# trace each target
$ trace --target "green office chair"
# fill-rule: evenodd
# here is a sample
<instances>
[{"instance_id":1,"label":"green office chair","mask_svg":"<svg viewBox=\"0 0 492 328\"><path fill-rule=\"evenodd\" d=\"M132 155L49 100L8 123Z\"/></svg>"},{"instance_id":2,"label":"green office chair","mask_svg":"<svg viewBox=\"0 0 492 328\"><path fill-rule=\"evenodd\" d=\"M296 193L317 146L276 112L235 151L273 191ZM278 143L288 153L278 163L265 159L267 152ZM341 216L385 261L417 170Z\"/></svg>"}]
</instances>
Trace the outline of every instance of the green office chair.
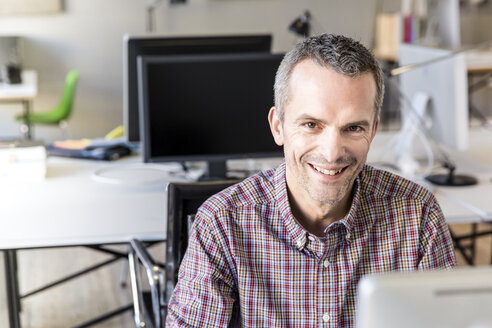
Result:
<instances>
[{"instance_id":1,"label":"green office chair","mask_svg":"<svg viewBox=\"0 0 492 328\"><path fill-rule=\"evenodd\" d=\"M53 109L49 111L40 113L28 113L27 115L21 114L16 116L16 120L21 121L22 122L21 131L30 136L30 124L57 125L64 131L64 138L66 133L67 121L72 111L75 93L75 89L79 74L78 70L71 70L66 76L64 92L60 103Z\"/></svg>"}]
</instances>

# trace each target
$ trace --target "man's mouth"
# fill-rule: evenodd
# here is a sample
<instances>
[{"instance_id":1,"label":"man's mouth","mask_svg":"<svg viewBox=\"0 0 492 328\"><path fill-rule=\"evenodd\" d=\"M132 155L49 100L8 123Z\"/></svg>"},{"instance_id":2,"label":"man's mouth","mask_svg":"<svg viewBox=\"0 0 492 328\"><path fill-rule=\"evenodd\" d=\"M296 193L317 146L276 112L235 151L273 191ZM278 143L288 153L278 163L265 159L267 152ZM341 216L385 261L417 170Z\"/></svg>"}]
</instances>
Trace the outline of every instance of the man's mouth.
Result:
<instances>
[{"instance_id":1,"label":"man's mouth","mask_svg":"<svg viewBox=\"0 0 492 328\"><path fill-rule=\"evenodd\" d=\"M334 176L341 173L344 169L345 168L341 168L332 170L326 169L313 165L311 166L317 171L326 175Z\"/></svg>"}]
</instances>

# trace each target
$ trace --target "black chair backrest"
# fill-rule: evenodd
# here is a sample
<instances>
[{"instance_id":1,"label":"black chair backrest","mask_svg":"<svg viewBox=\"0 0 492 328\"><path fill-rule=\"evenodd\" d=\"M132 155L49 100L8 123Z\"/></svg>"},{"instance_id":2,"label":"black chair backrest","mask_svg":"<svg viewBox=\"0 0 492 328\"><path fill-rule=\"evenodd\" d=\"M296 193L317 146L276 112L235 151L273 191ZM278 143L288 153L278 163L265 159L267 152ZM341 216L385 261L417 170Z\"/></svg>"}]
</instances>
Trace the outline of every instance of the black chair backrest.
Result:
<instances>
[{"instance_id":1,"label":"black chair backrest","mask_svg":"<svg viewBox=\"0 0 492 328\"><path fill-rule=\"evenodd\" d=\"M214 181L183 183L170 183L168 186L168 216L167 235L166 258L166 289L169 295L177 281L178 270L188 244L188 234L194 215L203 202L213 195L234 184L241 180L226 180L224 181Z\"/></svg>"}]
</instances>

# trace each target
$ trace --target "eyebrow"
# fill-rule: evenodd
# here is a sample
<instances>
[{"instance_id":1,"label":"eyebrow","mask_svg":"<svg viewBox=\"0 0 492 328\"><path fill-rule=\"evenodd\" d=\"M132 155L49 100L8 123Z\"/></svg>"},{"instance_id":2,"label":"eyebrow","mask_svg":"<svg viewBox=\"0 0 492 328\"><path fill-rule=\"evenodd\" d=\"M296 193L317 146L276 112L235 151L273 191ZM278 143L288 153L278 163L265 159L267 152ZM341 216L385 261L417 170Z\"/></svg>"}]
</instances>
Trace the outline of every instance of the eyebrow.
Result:
<instances>
[{"instance_id":1,"label":"eyebrow","mask_svg":"<svg viewBox=\"0 0 492 328\"><path fill-rule=\"evenodd\" d=\"M369 122L366 120L362 120L360 121L352 122L345 125L346 126L362 126L369 127L371 126L370 122Z\"/></svg>"},{"instance_id":2,"label":"eyebrow","mask_svg":"<svg viewBox=\"0 0 492 328\"><path fill-rule=\"evenodd\" d=\"M324 121L313 117L309 115L304 114L300 116L293 122L296 123L297 123L308 120L308 121L312 121L324 123Z\"/></svg>"},{"instance_id":3,"label":"eyebrow","mask_svg":"<svg viewBox=\"0 0 492 328\"><path fill-rule=\"evenodd\" d=\"M311 121L323 123L325 123L323 120L315 118L309 115L304 114L300 116L295 120L295 123L297 123L308 120ZM359 126L370 127L371 125L369 121L365 120L361 120L361 121L350 122L344 125L344 127L353 126Z\"/></svg>"}]
</instances>

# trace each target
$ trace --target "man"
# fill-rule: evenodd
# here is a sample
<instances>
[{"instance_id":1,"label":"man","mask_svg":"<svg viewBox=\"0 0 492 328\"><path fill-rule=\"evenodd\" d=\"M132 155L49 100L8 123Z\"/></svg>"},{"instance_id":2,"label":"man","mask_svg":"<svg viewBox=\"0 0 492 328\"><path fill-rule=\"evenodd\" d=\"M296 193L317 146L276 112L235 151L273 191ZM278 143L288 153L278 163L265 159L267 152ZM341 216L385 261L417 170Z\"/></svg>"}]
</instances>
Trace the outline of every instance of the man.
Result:
<instances>
[{"instance_id":1,"label":"man","mask_svg":"<svg viewBox=\"0 0 492 328\"><path fill-rule=\"evenodd\" d=\"M420 186L393 174L365 165L366 157L377 129L384 88L382 72L373 56L360 43L342 36L323 35L307 39L286 54L278 70L275 83L275 106L270 111L268 118L275 142L284 147L285 160L278 168L260 173L212 197L199 210L190 238L189 247L180 269L179 281L169 304L167 321L168 327L224 327L236 321L247 327L349 327L354 325L356 289L361 276L369 273L398 270L402 271L454 267L455 261L451 239L442 212L433 195Z\"/></svg>"}]
</instances>

